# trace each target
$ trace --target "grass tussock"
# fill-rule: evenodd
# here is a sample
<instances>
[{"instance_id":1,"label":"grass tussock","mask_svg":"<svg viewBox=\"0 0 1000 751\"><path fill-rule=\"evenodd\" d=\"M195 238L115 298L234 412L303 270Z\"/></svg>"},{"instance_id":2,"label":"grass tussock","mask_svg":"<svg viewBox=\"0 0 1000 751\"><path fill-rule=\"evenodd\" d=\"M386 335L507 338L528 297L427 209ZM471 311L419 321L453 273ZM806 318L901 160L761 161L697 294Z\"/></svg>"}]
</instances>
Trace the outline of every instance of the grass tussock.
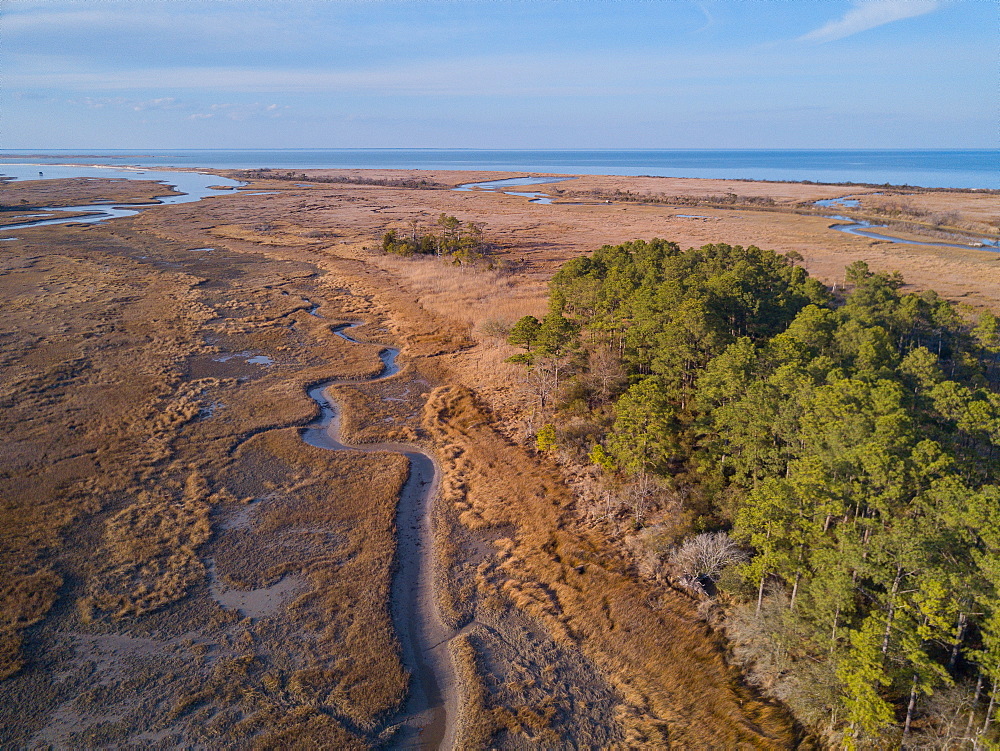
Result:
<instances>
[{"instance_id":1,"label":"grass tussock","mask_svg":"<svg viewBox=\"0 0 1000 751\"><path fill-rule=\"evenodd\" d=\"M457 678L462 687L462 697L461 714L457 722L458 732L455 739L455 748L487 748L499 727L488 710L486 688L476 661L475 650L466 634L460 634L450 641L449 645Z\"/></svg>"},{"instance_id":2,"label":"grass tussock","mask_svg":"<svg viewBox=\"0 0 1000 751\"><path fill-rule=\"evenodd\" d=\"M0 680L13 674L23 667L24 662L21 656L22 639L20 634L22 630L39 622L53 605L59 588L63 581L62 577L52 570L47 568L27 573L6 582L0 589L0 600L3 604L5 618L0 630Z\"/></svg>"},{"instance_id":3,"label":"grass tussock","mask_svg":"<svg viewBox=\"0 0 1000 751\"><path fill-rule=\"evenodd\" d=\"M319 240L289 231L287 227L269 223L264 223L251 226L237 225L225 225L217 226L211 229L211 234L218 238L238 240L264 245L281 246L302 246L318 244Z\"/></svg>"},{"instance_id":4,"label":"grass tussock","mask_svg":"<svg viewBox=\"0 0 1000 751\"><path fill-rule=\"evenodd\" d=\"M96 607L117 617L142 614L161 607L186 595L189 589L204 577L205 569L197 553L198 548L209 539L211 529L209 514L211 506L218 498L211 498L206 480L195 472L188 476L180 500L163 491L141 491L137 500L110 518L105 525L104 541L99 559L103 562L90 583L90 596L80 603L87 612Z\"/></svg>"}]
</instances>

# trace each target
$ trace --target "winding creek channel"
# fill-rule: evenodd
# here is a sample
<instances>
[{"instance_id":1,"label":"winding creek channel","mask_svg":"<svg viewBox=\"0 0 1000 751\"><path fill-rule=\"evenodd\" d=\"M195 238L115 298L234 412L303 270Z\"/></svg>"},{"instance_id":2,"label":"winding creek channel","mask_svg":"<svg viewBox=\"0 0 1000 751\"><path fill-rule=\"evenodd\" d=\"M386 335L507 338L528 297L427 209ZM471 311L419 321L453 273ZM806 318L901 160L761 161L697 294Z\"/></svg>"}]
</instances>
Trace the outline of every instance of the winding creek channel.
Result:
<instances>
[{"instance_id":1,"label":"winding creek channel","mask_svg":"<svg viewBox=\"0 0 1000 751\"><path fill-rule=\"evenodd\" d=\"M919 240L910 240L872 231L876 229L886 229L887 225L878 225L862 220L855 219L847 216L835 214L824 217L838 222L830 225L830 229L857 236L898 244L967 249L978 249L992 251L1000 251L1000 240L981 237L964 244ZM823 208L860 208L860 200L852 196L844 196L838 198L819 200L813 204Z\"/></svg>"},{"instance_id":2,"label":"winding creek channel","mask_svg":"<svg viewBox=\"0 0 1000 751\"><path fill-rule=\"evenodd\" d=\"M504 190L504 188L555 183L576 179L573 175L563 177L529 177L511 178L462 184L452 189L458 192L476 191L495 192L499 191L507 195L523 197L529 199L529 203L548 204L553 204L553 199L550 195L543 192L513 191Z\"/></svg>"},{"instance_id":3,"label":"winding creek channel","mask_svg":"<svg viewBox=\"0 0 1000 751\"><path fill-rule=\"evenodd\" d=\"M435 605L431 513L438 482L437 466L431 456L415 445L403 443L380 443L358 446L343 443L340 438L340 407L330 395L330 389L337 386L384 380L394 376L401 370L395 361L400 350L383 346L379 354L384 366L379 374L368 379L337 379L324 382L309 389L308 394L320 407L320 416L301 430L302 439L311 446L331 450L401 453L409 460L410 470L399 497L396 519L397 537L396 563L390 598L392 620L401 645L404 665L411 674L410 692L401 714L396 720L403 726L393 743L393 748L449 748L453 747L457 704L457 687L447 642L452 634L440 620ZM335 327L334 333L351 343L372 345L353 338L346 332L364 324L356 322Z\"/></svg>"},{"instance_id":4,"label":"winding creek channel","mask_svg":"<svg viewBox=\"0 0 1000 751\"><path fill-rule=\"evenodd\" d=\"M390 748L450 749L454 745L459 692L448 645L453 634L442 622L437 614L434 584L431 511L438 483L438 468L433 458L415 445L402 443L381 443L356 446L343 443L340 438L340 407L328 393L334 386L386 380L401 372L397 363L398 349L354 339L346 332L364 324L358 321L333 327L333 333L354 344L379 347L383 369L370 379L333 379L308 388L308 395L320 406L320 416L300 430L304 442L325 450L402 453L409 461L409 472L400 494L396 513L397 547L390 597L391 618L400 643L403 664L410 673L410 690L404 706L389 724L398 726L398 731L390 742ZM158 203L137 205L97 204L36 209L43 212L67 211L88 213L70 218L53 218L49 215L0 228L0 240L17 240L7 234L12 230L59 224L88 224L131 215L159 205L194 202L210 196L230 194L210 186L239 187L242 183L210 174L97 167L2 164L0 175L17 180L48 179L81 177L153 180L183 191L180 195L159 197ZM215 580L214 561L208 561L211 595L224 606L246 610L249 595L238 591L226 592ZM264 605L269 609L282 599L281 592L267 590ZM301 583L291 579L278 584L293 589ZM320 318L317 303L307 312ZM195 248L206 252L212 248Z\"/></svg>"},{"instance_id":5,"label":"winding creek channel","mask_svg":"<svg viewBox=\"0 0 1000 751\"><path fill-rule=\"evenodd\" d=\"M832 230L861 237L898 244L965 249L977 249L991 251L1000 251L1000 240L979 237L966 243L937 242L928 240L911 240L872 231L876 229L885 229L886 225L879 225L842 215L836 214L824 217L836 222L828 227ZM555 201L552 196L543 192L511 191L504 188L554 183L577 179L571 176L564 177L528 177L512 178L463 184L458 186L452 190L463 192L473 191L492 192L501 192L507 195L527 198L530 203L551 204ZM823 208L856 208L860 206L860 201L851 195L835 198L815 201L814 205ZM699 215L676 214L677 218L688 218L707 219L711 217ZM573 203L562 201L562 205Z\"/></svg>"}]
</instances>

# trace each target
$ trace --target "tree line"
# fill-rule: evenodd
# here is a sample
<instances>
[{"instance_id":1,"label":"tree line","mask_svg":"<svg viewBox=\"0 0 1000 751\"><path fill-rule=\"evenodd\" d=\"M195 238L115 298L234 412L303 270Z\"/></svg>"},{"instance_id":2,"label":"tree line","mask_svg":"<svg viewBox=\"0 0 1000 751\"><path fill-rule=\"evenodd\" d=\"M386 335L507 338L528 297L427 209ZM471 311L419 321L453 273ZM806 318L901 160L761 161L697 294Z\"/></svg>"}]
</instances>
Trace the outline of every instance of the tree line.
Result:
<instances>
[{"instance_id":1,"label":"tree line","mask_svg":"<svg viewBox=\"0 0 1000 751\"><path fill-rule=\"evenodd\" d=\"M261 179L303 182L325 184L344 184L421 189L437 189L449 187L442 183L425 179L407 178L376 178L341 175L330 175L326 176L308 175L304 172L284 171L279 171L268 168L242 170L241 176L250 179Z\"/></svg>"},{"instance_id":2,"label":"tree line","mask_svg":"<svg viewBox=\"0 0 1000 751\"><path fill-rule=\"evenodd\" d=\"M719 243L683 251L674 243L657 240L609 246L563 265L550 284L550 313L541 320L526 315L508 335L539 389L537 448L587 466L598 479L591 495L607 500L607 517L625 513L635 532L681 575L726 603L726 629L751 678L784 702L818 735L843 746L947 744L972 747L994 742L993 718L1000 675L1000 499L996 446L1000 443L1000 395L996 392L1000 334L995 316L961 309L932 292L905 292L899 274L874 273L861 261L847 267L848 293L835 294L795 263L799 256Z\"/></svg>"}]
</instances>

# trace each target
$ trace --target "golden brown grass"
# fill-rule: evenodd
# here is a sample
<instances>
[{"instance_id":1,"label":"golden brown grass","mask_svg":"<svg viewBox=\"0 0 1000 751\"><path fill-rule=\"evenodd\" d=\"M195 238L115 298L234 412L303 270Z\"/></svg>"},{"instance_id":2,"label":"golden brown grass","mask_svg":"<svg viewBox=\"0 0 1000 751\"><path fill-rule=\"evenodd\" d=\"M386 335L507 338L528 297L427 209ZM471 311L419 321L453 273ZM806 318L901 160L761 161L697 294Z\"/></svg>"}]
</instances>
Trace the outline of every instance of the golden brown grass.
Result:
<instances>
[{"instance_id":1,"label":"golden brown grass","mask_svg":"<svg viewBox=\"0 0 1000 751\"><path fill-rule=\"evenodd\" d=\"M757 698L739 684L739 675L727 666L716 638L697 622L694 606L681 596L663 591L658 610L648 607L649 591L629 575L626 562L572 521L572 498L554 473L509 444L490 428L468 392L448 387L435 390L425 410L425 426L448 458L443 460L443 500L462 508L461 523L475 530L496 527L514 529L512 537L498 541L497 562L483 564L478 570L481 595L498 590L507 601L543 624L558 643L579 650L593 660L624 699L618 715L625 728L627 744L735 747L744 744L762 747L790 747L795 738L789 716L780 709Z\"/></svg>"},{"instance_id":2,"label":"golden brown grass","mask_svg":"<svg viewBox=\"0 0 1000 751\"><path fill-rule=\"evenodd\" d=\"M153 278L138 278L128 263L115 269L87 257L86 251L61 255L56 244L47 244L45 256L34 255L32 245L20 243L5 254L9 272L0 277L0 291L5 301L5 357L0 376L0 397L5 405L2 429L7 449L0 484L4 583L18 591L39 572L37 558L46 550L58 550L62 531L83 515L93 514L108 503L116 488L124 488L168 455L171 431L192 417L192 394L169 375L171 362L190 348L193 329L184 325L200 320L198 310L164 314L162 331L152 334L137 309L160 304L163 312L176 307L189 291L189 283L164 284ZM38 619L53 601L61 577L52 575L37 580L28 618L18 611L17 598L5 601L1 617L9 630Z\"/></svg>"},{"instance_id":3,"label":"golden brown grass","mask_svg":"<svg viewBox=\"0 0 1000 751\"><path fill-rule=\"evenodd\" d=\"M281 227L272 225L260 226L222 225L212 228L211 234L220 238L240 240L267 245L281 246L310 245L318 243L318 240L308 238L292 232L282 231Z\"/></svg>"},{"instance_id":4,"label":"golden brown grass","mask_svg":"<svg viewBox=\"0 0 1000 751\"><path fill-rule=\"evenodd\" d=\"M39 622L53 605L58 590L62 583L62 578L48 567L20 574L16 573L7 576L0 592L4 609L4 621L0 630L0 680L20 670L24 664L21 653L22 640L21 631Z\"/></svg>"},{"instance_id":5,"label":"golden brown grass","mask_svg":"<svg viewBox=\"0 0 1000 751\"><path fill-rule=\"evenodd\" d=\"M876 213L887 215L899 214L903 218L909 217L925 221L945 219L963 229L991 234L1000 233L1000 196L995 194L958 192L921 192L887 191L882 193L865 196L861 201L861 211L872 210Z\"/></svg>"},{"instance_id":6,"label":"golden brown grass","mask_svg":"<svg viewBox=\"0 0 1000 751\"><path fill-rule=\"evenodd\" d=\"M488 711L486 690L480 670L476 663L476 653L466 634L460 634L450 641L449 645L457 676L463 688L463 700L460 716L457 721L458 731L455 740L455 748L487 748L498 727Z\"/></svg>"},{"instance_id":7,"label":"golden brown grass","mask_svg":"<svg viewBox=\"0 0 1000 751\"><path fill-rule=\"evenodd\" d=\"M188 476L180 501L162 490L140 492L136 500L108 519L105 525L104 543L99 554L100 566L91 583L91 596L80 601L80 606L90 619L95 607L120 617L129 614L139 615L161 607L182 597L204 577L205 571L196 550L210 538L209 510L212 502L219 503L219 498L210 497L208 485L201 475L193 473Z\"/></svg>"},{"instance_id":8,"label":"golden brown grass","mask_svg":"<svg viewBox=\"0 0 1000 751\"><path fill-rule=\"evenodd\" d=\"M408 471L405 459L397 454L364 454L326 451L303 444L296 430L279 430L260 435L242 445L226 474L225 483L238 497L263 497L253 512L253 524L244 531L224 533L212 549L221 574L240 588L253 589L291 573L305 578L309 588L288 606L289 621L284 627L288 641L281 651L289 667L269 670L268 681L274 691L279 687L299 705L318 707L354 731L354 727L371 734L404 697L407 677L400 663L387 602L395 544L395 500Z\"/></svg>"},{"instance_id":9,"label":"golden brown grass","mask_svg":"<svg viewBox=\"0 0 1000 751\"><path fill-rule=\"evenodd\" d=\"M539 291L545 288L542 280L534 284L522 277L506 272L452 265L437 257L415 257L407 258L386 254L372 256L368 262L390 271L408 285L423 305L455 322L464 322L473 329L479 322L492 319L511 323L525 315L545 315L545 302L539 300Z\"/></svg>"},{"instance_id":10,"label":"golden brown grass","mask_svg":"<svg viewBox=\"0 0 1000 751\"><path fill-rule=\"evenodd\" d=\"M117 745L148 732L165 733L176 742L305 747L361 747L374 740L405 693L406 676L399 661L387 603L394 540L395 496L405 476L405 461L397 455L339 455L305 446L295 430L268 429L308 421L317 408L305 395L306 383L378 372L377 349L354 346L331 334L331 324L370 311L366 300L353 300L308 264L223 248L192 255L187 248L210 246L132 230L128 221L105 227L26 229L21 240L5 245L0 290L5 307L0 379L5 450L0 504L0 661L0 742L25 746L34 735L56 745ZM252 622L210 600L204 560L209 556L228 586L262 588L285 574L303 578L304 590L272 616ZM237 504L256 497L252 528L224 531L220 524ZM92 665L131 666L113 685L86 689ZM323 305L327 320L308 315L307 296ZM107 638L112 661L86 643ZM246 362L253 354L267 354L276 361L270 367ZM181 641L188 640L195 659L176 659ZM61 705L73 721L46 720ZM63 676L53 689L51 673Z\"/></svg>"}]
</instances>

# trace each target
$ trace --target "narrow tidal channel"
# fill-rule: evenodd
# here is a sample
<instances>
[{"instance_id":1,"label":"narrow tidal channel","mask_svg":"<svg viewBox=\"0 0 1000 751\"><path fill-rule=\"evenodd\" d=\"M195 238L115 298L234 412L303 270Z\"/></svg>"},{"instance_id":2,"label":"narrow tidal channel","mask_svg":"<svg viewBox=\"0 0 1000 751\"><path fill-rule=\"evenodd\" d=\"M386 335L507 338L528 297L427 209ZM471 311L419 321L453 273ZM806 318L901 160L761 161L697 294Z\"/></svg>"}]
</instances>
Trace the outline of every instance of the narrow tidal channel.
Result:
<instances>
[{"instance_id":1,"label":"narrow tidal channel","mask_svg":"<svg viewBox=\"0 0 1000 751\"><path fill-rule=\"evenodd\" d=\"M432 458L414 444L384 443L355 446L340 441L340 408L327 392L334 386L382 380L395 375L400 369L396 362L399 349L383 348L379 355L384 366L379 374L366 380L331 380L311 388L307 393L320 406L321 415L301 431L305 443L324 449L367 452L387 451L404 454L409 462L409 475L401 490L396 515L397 539L395 569L390 598L392 620L401 645L403 664L411 675L408 699L395 722L402 726L389 747L433 749L452 748L457 710L457 687L447 642L451 634L438 617L434 595L431 511L438 480L437 468ZM359 322L339 327L333 332L350 342L360 343L345 332L363 324Z\"/></svg>"}]
</instances>

